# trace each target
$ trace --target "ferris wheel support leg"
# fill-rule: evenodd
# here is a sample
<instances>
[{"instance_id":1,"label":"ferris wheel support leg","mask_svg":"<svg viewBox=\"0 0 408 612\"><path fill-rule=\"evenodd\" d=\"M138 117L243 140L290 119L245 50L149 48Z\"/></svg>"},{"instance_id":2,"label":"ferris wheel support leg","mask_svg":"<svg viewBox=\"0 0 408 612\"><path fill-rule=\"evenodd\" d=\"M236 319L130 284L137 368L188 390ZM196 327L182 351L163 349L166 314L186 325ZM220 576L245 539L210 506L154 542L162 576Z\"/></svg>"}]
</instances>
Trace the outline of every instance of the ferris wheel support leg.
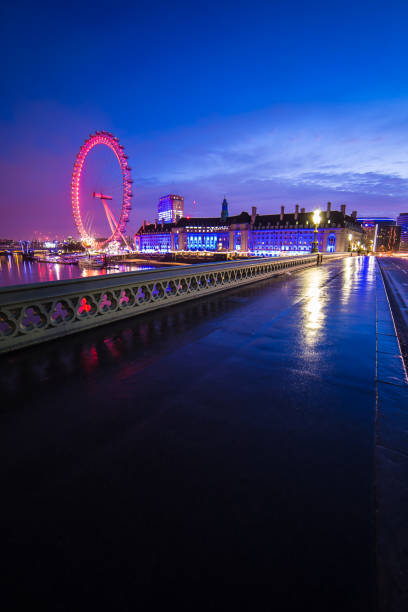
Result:
<instances>
[{"instance_id":1,"label":"ferris wheel support leg","mask_svg":"<svg viewBox=\"0 0 408 612\"><path fill-rule=\"evenodd\" d=\"M103 202L108 219L108 221L113 232L115 231L115 227L119 226L117 221L116 221L115 217L109 207L105 201L103 201ZM121 231L119 230L120 235L127 247L131 250L127 241L125 237ZM112 225L112 220L113 222L114 225Z\"/></svg>"},{"instance_id":2,"label":"ferris wheel support leg","mask_svg":"<svg viewBox=\"0 0 408 612\"><path fill-rule=\"evenodd\" d=\"M111 212L105 200L102 199L103 204L109 225L112 232L112 234L115 230L115 226L112 222Z\"/></svg>"}]
</instances>

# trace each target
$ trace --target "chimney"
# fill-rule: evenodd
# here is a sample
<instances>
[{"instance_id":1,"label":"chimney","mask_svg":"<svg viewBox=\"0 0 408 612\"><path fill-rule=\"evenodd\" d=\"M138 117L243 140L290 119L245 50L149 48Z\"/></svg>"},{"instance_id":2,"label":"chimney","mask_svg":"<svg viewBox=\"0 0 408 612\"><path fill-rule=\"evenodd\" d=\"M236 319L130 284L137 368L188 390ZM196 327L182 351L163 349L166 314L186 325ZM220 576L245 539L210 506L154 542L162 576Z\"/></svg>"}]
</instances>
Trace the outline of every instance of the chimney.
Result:
<instances>
[{"instance_id":1,"label":"chimney","mask_svg":"<svg viewBox=\"0 0 408 612\"><path fill-rule=\"evenodd\" d=\"M331 211L331 202L328 202L327 205L327 219L329 219Z\"/></svg>"},{"instance_id":2,"label":"chimney","mask_svg":"<svg viewBox=\"0 0 408 612\"><path fill-rule=\"evenodd\" d=\"M300 205L296 204L295 209L295 215L294 217L296 222L298 220L299 210L299 206Z\"/></svg>"},{"instance_id":3,"label":"chimney","mask_svg":"<svg viewBox=\"0 0 408 612\"><path fill-rule=\"evenodd\" d=\"M303 206L300 210L300 212L304 214L305 213L305 209Z\"/></svg>"},{"instance_id":4,"label":"chimney","mask_svg":"<svg viewBox=\"0 0 408 612\"><path fill-rule=\"evenodd\" d=\"M351 217L352 217L355 222L357 219L357 211L352 211Z\"/></svg>"},{"instance_id":5,"label":"chimney","mask_svg":"<svg viewBox=\"0 0 408 612\"><path fill-rule=\"evenodd\" d=\"M343 215L344 217L346 213L346 206L347 205L343 204L341 206L341 212Z\"/></svg>"},{"instance_id":6,"label":"chimney","mask_svg":"<svg viewBox=\"0 0 408 612\"><path fill-rule=\"evenodd\" d=\"M251 225L254 225L256 216L256 210L257 212L256 206L252 206L251 217Z\"/></svg>"},{"instance_id":7,"label":"chimney","mask_svg":"<svg viewBox=\"0 0 408 612\"><path fill-rule=\"evenodd\" d=\"M158 221L156 217L155 222L155 228L157 231L157 227Z\"/></svg>"},{"instance_id":8,"label":"chimney","mask_svg":"<svg viewBox=\"0 0 408 612\"><path fill-rule=\"evenodd\" d=\"M281 206L280 221L283 221L284 213L284 206Z\"/></svg>"},{"instance_id":9,"label":"chimney","mask_svg":"<svg viewBox=\"0 0 408 612\"><path fill-rule=\"evenodd\" d=\"M146 220L143 220L143 230L145 230Z\"/></svg>"}]
</instances>

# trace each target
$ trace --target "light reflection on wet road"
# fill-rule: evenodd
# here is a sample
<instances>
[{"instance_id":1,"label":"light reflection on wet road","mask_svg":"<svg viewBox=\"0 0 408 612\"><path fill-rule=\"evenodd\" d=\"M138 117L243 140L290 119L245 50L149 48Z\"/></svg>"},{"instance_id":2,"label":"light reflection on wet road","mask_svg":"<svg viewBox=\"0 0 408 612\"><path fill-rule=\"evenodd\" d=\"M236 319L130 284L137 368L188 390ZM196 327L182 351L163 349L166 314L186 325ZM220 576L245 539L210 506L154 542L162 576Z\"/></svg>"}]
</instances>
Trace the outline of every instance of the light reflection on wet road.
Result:
<instances>
[{"instance_id":1,"label":"light reflection on wet road","mask_svg":"<svg viewBox=\"0 0 408 612\"><path fill-rule=\"evenodd\" d=\"M92 593L97 603L96 585L104 582L121 595L124 608L133 582L170 581L270 585L268 606L283 601L299 610L310 597L315 610L374 610L373 463L375 397L375 271L373 258L350 258L318 268L314 268L129 320L20 352L1 360L0 381L4 394L2 421L4 520L9 526L5 549L8 562L2 572L10 583L41 600L41 573L46 572L60 610L71 609L58 592Z\"/></svg>"}]
</instances>

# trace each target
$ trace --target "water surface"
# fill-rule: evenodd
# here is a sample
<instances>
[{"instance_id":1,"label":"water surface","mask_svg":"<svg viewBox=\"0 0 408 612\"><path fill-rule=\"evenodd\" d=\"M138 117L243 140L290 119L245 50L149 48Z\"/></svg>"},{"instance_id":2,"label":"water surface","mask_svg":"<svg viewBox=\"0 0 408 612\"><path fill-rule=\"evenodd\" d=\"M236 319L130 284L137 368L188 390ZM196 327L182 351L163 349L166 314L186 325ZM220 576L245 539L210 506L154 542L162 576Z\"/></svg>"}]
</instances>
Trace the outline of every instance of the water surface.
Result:
<instances>
[{"instance_id":1,"label":"water surface","mask_svg":"<svg viewBox=\"0 0 408 612\"><path fill-rule=\"evenodd\" d=\"M155 266L134 263L118 264L118 268L102 269L83 269L76 265L71 265L48 263L43 263L24 261L21 255L16 255L10 256L0 256L0 287L39 282L55 281L94 276L141 270L153 269Z\"/></svg>"}]
</instances>

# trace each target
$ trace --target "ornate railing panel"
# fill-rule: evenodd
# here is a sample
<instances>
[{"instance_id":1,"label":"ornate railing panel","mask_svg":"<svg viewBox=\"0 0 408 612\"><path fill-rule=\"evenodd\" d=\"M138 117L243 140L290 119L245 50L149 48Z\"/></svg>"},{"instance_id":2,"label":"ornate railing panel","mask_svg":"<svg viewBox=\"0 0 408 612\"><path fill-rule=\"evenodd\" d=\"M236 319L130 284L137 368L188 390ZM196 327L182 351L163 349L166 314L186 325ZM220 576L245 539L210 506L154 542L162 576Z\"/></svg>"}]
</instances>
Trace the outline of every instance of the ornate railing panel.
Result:
<instances>
[{"instance_id":1,"label":"ornate railing panel","mask_svg":"<svg viewBox=\"0 0 408 612\"><path fill-rule=\"evenodd\" d=\"M86 278L35 284L0 289L0 353L3 353L149 311L267 278L293 268L316 265L316 255L308 255L303 257L249 260L167 268Z\"/></svg>"}]
</instances>

